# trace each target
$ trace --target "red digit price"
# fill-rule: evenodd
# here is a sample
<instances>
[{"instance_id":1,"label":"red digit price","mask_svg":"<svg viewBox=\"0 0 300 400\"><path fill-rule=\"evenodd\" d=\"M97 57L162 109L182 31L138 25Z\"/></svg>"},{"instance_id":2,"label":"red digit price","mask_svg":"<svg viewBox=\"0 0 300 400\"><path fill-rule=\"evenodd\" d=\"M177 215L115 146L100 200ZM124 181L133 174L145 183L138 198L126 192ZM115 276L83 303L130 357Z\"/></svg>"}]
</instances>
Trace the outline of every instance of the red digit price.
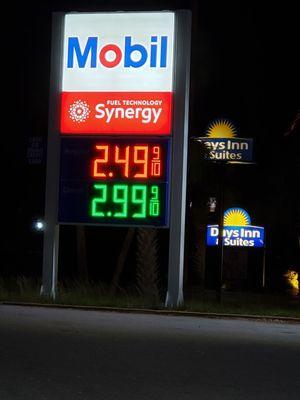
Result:
<instances>
[{"instance_id":1,"label":"red digit price","mask_svg":"<svg viewBox=\"0 0 300 400\"><path fill-rule=\"evenodd\" d=\"M146 178L148 175L147 171L148 161L148 146L134 146L134 164L139 165L140 163L142 172L135 173L134 177L137 178Z\"/></svg>"},{"instance_id":2,"label":"red digit price","mask_svg":"<svg viewBox=\"0 0 300 400\"><path fill-rule=\"evenodd\" d=\"M132 145L120 144L97 144L94 149L98 156L92 160L92 177L97 178L125 178L141 180L142 179L153 178L157 178L161 177L163 172L162 165L162 149L160 145L140 144Z\"/></svg>"},{"instance_id":3,"label":"red digit price","mask_svg":"<svg viewBox=\"0 0 300 400\"><path fill-rule=\"evenodd\" d=\"M96 149L97 149L99 153L102 153L102 157L95 159L93 165L93 177L106 177L106 175L104 172L100 171L100 165L102 164L106 164L108 161L108 150L109 146L107 145L96 145Z\"/></svg>"},{"instance_id":4,"label":"red digit price","mask_svg":"<svg viewBox=\"0 0 300 400\"><path fill-rule=\"evenodd\" d=\"M126 146L125 150L124 159L120 158L120 150L119 146L115 146L115 156L114 160L116 164L124 164L124 176L127 177L128 177L129 167L129 146Z\"/></svg>"}]
</instances>

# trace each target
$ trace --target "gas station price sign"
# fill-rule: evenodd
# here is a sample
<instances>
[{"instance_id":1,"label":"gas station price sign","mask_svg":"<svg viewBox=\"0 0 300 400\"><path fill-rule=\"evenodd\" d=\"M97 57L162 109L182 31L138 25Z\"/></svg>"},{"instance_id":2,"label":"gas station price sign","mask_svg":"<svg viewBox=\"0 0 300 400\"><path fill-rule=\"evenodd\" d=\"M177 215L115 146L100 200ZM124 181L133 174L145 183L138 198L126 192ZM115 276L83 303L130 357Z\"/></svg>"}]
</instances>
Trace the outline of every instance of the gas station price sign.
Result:
<instances>
[{"instance_id":1,"label":"gas station price sign","mask_svg":"<svg viewBox=\"0 0 300 400\"><path fill-rule=\"evenodd\" d=\"M143 225L167 227L169 223L169 200L173 121L173 94L175 13L171 12L130 13L74 13L64 15L64 23L61 65L59 138L60 146L60 172L58 218L58 223L108 225Z\"/></svg>"},{"instance_id":2,"label":"gas station price sign","mask_svg":"<svg viewBox=\"0 0 300 400\"><path fill-rule=\"evenodd\" d=\"M78 223L95 224L113 224L165 226L168 222L168 196L170 159L170 139L154 138L118 138L112 137L98 138L75 138L63 137L61 143L61 161L59 211L59 222L64 223L70 223L75 219Z\"/></svg>"},{"instance_id":3,"label":"gas station price sign","mask_svg":"<svg viewBox=\"0 0 300 400\"><path fill-rule=\"evenodd\" d=\"M120 226L148 226L170 228L168 290L165 304L171 307L183 304L182 286L184 247L187 175L190 68L191 14L189 10L172 11L112 12L83 12L53 13L52 25L51 74L50 80L45 207L45 221L47 228L44 233L43 282L41 293L55 298L59 250L59 232L61 224Z\"/></svg>"}]
</instances>

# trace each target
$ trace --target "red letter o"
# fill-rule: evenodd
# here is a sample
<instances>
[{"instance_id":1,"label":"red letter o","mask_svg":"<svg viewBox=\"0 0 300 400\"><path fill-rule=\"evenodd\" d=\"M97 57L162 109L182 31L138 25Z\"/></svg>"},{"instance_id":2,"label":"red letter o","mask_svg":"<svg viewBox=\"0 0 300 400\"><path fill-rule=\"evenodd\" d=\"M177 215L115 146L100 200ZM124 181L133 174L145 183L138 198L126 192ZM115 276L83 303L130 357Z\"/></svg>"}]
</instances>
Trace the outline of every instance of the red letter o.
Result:
<instances>
[{"instance_id":1,"label":"red letter o","mask_svg":"<svg viewBox=\"0 0 300 400\"><path fill-rule=\"evenodd\" d=\"M99 55L100 63L104 66L108 68L112 68L116 66L120 63L122 57L122 53L120 48L117 45L109 44L102 48ZM111 61L108 61L106 58L106 53L109 51L113 51L115 54L115 59Z\"/></svg>"}]
</instances>

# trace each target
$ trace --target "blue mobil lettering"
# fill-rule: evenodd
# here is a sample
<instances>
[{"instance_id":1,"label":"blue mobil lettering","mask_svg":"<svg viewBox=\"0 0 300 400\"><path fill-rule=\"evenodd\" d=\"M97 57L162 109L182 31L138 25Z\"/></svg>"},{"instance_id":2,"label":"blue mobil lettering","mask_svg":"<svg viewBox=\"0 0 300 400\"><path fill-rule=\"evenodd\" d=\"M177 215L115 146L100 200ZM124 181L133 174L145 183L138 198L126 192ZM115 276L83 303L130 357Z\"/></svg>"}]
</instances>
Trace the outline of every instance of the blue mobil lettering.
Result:
<instances>
[{"instance_id":1,"label":"blue mobil lettering","mask_svg":"<svg viewBox=\"0 0 300 400\"><path fill-rule=\"evenodd\" d=\"M148 62L151 68L166 68L167 62L167 50L168 36L151 36L147 48L139 43L132 43L132 36L125 36L122 50L118 45L112 43L101 46L100 38L96 37L88 37L85 43L80 43L78 37L68 37L67 62L67 67L72 68L76 66L83 68L87 67L92 68L96 68L100 65L107 68L113 68L119 65L121 62L125 68L140 68ZM133 52L135 54L134 59L132 56Z\"/></svg>"},{"instance_id":2,"label":"blue mobil lettering","mask_svg":"<svg viewBox=\"0 0 300 400\"><path fill-rule=\"evenodd\" d=\"M225 226L223 230L223 246L250 247L264 247L264 228L262 227L248 225L246 226ZM217 246L218 244L219 229L218 225L207 225L207 246Z\"/></svg>"},{"instance_id":3,"label":"blue mobil lettering","mask_svg":"<svg viewBox=\"0 0 300 400\"><path fill-rule=\"evenodd\" d=\"M230 138L232 139L224 138L201 138L201 139L209 151L207 158L211 160L248 161L252 161L252 139Z\"/></svg>"}]
</instances>

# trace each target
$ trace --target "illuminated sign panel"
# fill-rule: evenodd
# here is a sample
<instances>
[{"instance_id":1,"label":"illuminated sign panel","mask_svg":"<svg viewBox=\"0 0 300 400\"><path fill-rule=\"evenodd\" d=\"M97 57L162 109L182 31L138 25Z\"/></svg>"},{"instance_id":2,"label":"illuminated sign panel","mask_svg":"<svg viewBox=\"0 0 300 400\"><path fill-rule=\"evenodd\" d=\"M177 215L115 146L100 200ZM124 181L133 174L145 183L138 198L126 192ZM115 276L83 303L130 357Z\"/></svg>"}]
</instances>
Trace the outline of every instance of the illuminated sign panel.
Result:
<instances>
[{"instance_id":1,"label":"illuminated sign panel","mask_svg":"<svg viewBox=\"0 0 300 400\"><path fill-rule=\"evenodd\" d=\"M82 13L66 14L64 20L64 35L62 67L60 133L61 150L59 208L59 223L78 223L93 224L169 226L169 186L172 125L173 81L174 12L149 12L147 13Z\"/></svg>"},{"instance_id":2,"label":"illuminated sign panel","mask_svg":"<svg viewBox=\"0 0 300 400\"><path fill-rule=\"evenodd\" d=\"M59 210L59 221L63 223L73 223L75 218L77 223L105 225L133 225L166 226L168 223L168 213L166 212L167 188L165 184L161 183L154 184L149 182L144 184L117 182L105 183L86 181L83 183L69 181L69 182L62 181L60 189L60 204L63 205Z\"/></svg>"},{"instance_id":3,"label":"illuminated sign panel","mask_svg":"<svg viewBox=\"0 0 300 400\"><path fill-rule=\"evenodd\" d=\"M61 147L60 197L59 206L59 221L63 223L70 223L75 220L81 223L114 224L134 224L159 226L168 224L168 195L170 167L170 143L169 139L157 138L133 138L97 137L73 138L62 138Z\"/></svg>"},{"instance_id":4,"label":"illuminated sign panel","mask_svg":"<svg viewBox=\"0 0 300 400\"><path fill-rule=\"evenodd\" d=\"M230 226L223 229L224 246L250 247L264 247L264 227L249 226L245 227L235 226ZM207 246L214 246L218 245L218 240L219 230L218 225L209 225L207 228Z\"/></svg>"},{"instance_id":5,"label":"illuminated sign panel","mask_svg":"<svg viewBox=\"0 0 300 400\"><path fill-rule=\"evenodd\" d=\"M208 150L208 155L207 157L211 160L220 161L224 160L229 161L252 161L253 158L252 153L253 152L252 139L246 139L238 138L230 139L202 138L203 143L204 143Z\"/></svg>"},{"instance_id":6,"label":"illuminated sign panel","mask_svg":"<svg viewBox=\"0 0 300 400\"><path fill-rule=\"evenodd\" d=\"M109 93L105 92L93 93L62 93L62 108L61 131L66 134L110 134L119 134L143 135L148 134L163 135L170 134L171 130L171 116L172 94L167 92L145 93L127 93L119 92Z\"/></svg>"},{"instance_id":7,"label":"illuminated sign panel","mask_svg":"<svg viewBox=\"0 0 300 400\"><path fill-rule=\"evenodd\" d=\"M249 214L244 210L240 208L229 208L224 214L223 243L224 246L233 247L264 247L264 228L262 227L250 225L251 221ZM207 225L207 246L217 246L218 244L219 229L218 225Z\"/></svg>"},{"instance_id":8,"label":"illuminated sign panel","mask_svg":"<svg viewBox=\"0 0 300 400\"><path fill-rule=\"evenodd\" d=\"M208 150L205 156L207 159L215 161L248 162L252 161L253 157L253 140L248 138L240 138L236 137L236 129L230 121L223 119L219 119L210 123L206 131L206 137L195 138L204 144Z\"/></svg>"},{"instance_id":9,"label":"illuminated sign panel","mask_svg":"<svg viewBox=\"0 0 300 400\"><path fill-rule=\"evenodd\" d=\"M61 147L61 180L76 180L89 179L105 181L126 180L131 180L139 183L144 180L165 182L169 180L169 149L170 145L169 141L165 139L145 138L134 138L130 139L109 137L94 138L62 138Z\"/></svg>"},{"instance_id":10,"label":"illuminated sign panel","mask_svg":"<svg viewBox=\"0 0 300 400\"><path fill-rule=\"evenodd\" d=\"M173 76L174 18L174 13L154 13L124 13L66 14L65 19L61 106L61 133L66 134L111 134L171 135Z\"/></svg>"}]
</instances>

